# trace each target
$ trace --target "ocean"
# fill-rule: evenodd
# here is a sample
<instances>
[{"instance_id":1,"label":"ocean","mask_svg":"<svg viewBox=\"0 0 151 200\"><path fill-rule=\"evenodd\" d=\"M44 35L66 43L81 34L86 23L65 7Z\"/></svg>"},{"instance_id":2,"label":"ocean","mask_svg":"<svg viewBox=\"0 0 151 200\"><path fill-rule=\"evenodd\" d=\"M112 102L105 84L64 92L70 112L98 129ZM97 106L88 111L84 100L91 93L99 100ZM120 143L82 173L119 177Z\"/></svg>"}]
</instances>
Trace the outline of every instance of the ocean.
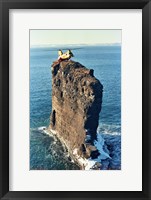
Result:
<instances>
[{"instance_id":1,"label":"ocean","mask_svg":"<svg viewBox=\"0 0 151 200\"><path fill-rule=\"evenodd\" d=\"M49 125L51 109L51 66L52 62L56 60L58 56L58 49L72 49L74 56L72 60L79 62L83 65L90 69L94 69L94 75L103 85L103 96L102 109L100 114L98 130L97 131L104 139L108 149L111 159L110 161L106 160L103 163L104 169L108 169L117 170L121 169L121 46L98 46L100 45L92 46L81 45L77 46L72 45L68 46L62 46L31 48L30 51L30 170L78 170L79 168L73 161L69 159L68 153L64 149L60 142L53 137L48 135L43 131L43 127L47 127Z\"/></svg>"}]
</instances>

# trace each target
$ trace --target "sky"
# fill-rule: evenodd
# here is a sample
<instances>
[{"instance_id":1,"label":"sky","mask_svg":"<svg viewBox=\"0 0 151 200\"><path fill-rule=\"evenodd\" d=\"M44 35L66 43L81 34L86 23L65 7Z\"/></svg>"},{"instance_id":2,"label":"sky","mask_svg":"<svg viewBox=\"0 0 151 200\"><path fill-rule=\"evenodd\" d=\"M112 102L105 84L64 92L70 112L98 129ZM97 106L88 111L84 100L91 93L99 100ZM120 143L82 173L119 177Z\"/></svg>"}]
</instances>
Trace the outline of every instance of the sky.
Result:
<instances>
[{"instance_id":1,"label":"sky","mask_svg":"<svg viewBox=\"0 0 151 200\"><path fill-rule=\"evenodd\" d=\"M30 46L39 46L54 45L67 44L65 45L74 44L78 45L83 44L87 45L98 44L108 44L121 43L121 30L30 30Z\"/></svg>"}]
</instances>

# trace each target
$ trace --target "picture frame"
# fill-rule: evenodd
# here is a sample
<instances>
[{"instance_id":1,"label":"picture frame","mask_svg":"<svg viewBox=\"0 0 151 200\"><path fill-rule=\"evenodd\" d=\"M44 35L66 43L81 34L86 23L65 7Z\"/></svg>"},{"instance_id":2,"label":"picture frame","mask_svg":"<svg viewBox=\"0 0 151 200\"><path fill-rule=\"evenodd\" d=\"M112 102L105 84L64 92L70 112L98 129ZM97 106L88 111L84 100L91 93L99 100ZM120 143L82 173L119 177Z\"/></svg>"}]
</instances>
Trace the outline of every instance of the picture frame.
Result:
<instances>
[{"instance_id":1,"label":"picture frame","mask_svg":"<svg viewBox=\"0 0 151 200\"><path fill-rule=\"evenodd\" d=\"M151 199L151 193L150 189L151 185L151 178L150 167L151 161L150 157L151 153L150 144L151 138L150 134L151 128L150 121L151 103L150 81L151 77L150 62L151 62L150 57L151 37L150 33L151 29L151 4L150 0L144 0L146 1L138 0L120 0L122 1L114 0L98 0L100 1L84 0L80 1L76 0L66 0L62 3L61 1L45 0L46 1L38 0L0 0L0 11L1 15L0 20L0 41L1 45L0 54L0 74L1 78L0 87L0 114L0 160L0 199L5 199L67 199L65 198L72 199L107 199L107 200L120 198L121 199ZM51 191L44 192L36 191L18 191L9 191L9 108L9 40L9 35L12 33L9 33L9 9L142 9L142 55L143 60L142 61L142 107L142 124L143 122L142 135L143 160L142 167L143 171L142 184L143 188L142 191L99 191L88 191L90 192L83 191L79 192L65 191L59 191L55 192Z\"/></svg>"}]
</instances>

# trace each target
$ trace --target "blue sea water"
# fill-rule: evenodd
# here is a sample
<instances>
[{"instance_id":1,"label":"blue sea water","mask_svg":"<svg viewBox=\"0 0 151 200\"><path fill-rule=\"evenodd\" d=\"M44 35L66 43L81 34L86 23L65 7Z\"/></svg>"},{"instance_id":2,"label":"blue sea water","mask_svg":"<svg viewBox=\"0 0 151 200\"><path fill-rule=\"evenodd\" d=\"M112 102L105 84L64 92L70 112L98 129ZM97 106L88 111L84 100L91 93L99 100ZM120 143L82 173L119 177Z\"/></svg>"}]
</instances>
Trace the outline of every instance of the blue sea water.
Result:
<instances>
[{"instance_id":1,"label":"blue sea water","mask_svg":"<svg viewBox=\"0 0 151 200\"><path fill-rule=\"evenodd\" d=\"M93 69L95 77L100 80L103 85L103 97L102 110L100 114L98 132L104 138L110 152L111 160L109 168L114 169L121 169L121 47L119 46L69 46L61 47L51 47L31 48L30 51L30 169L51 170L53 169L58 170L80 169L68 158L67 154L61 144L52 137L45 134L40 127L48 126L51 110L51 63L57 59L57 53L58 49L73 49L74 56L73 60L79 62L88 68Z\"/></svg>"}]
</instances>

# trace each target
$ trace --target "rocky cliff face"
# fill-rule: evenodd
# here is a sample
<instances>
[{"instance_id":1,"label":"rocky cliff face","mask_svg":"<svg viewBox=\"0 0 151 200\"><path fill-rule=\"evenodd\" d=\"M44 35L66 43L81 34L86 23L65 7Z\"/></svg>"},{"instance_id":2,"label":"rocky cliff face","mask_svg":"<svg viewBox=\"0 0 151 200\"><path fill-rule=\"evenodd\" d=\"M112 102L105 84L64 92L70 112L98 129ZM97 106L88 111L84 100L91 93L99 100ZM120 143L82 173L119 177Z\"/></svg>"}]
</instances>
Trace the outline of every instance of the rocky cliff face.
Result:
<instances>
[{"instance_id":1,"label":"rocky cliff face","mask_svg":"<svg viewBox=\"0 0 151 200\"><path fill-rule=\"evenodd\" d=\"M58 137L65 143L70 153L73 153L76 148L76 153L81 156L86 158L98 156L99 152L95 147L93 143L96 139L96 131L98 126L99 114L101 110L102 98L102 93L103 87L99 80L96 79L93 74L93 70L90 70L80 64L80 63L72 61L63 61L59 63L57 61L52 64L52 111L50 119L50 125L49 129L55 132Z\"/></svg>"}]
</instances>

